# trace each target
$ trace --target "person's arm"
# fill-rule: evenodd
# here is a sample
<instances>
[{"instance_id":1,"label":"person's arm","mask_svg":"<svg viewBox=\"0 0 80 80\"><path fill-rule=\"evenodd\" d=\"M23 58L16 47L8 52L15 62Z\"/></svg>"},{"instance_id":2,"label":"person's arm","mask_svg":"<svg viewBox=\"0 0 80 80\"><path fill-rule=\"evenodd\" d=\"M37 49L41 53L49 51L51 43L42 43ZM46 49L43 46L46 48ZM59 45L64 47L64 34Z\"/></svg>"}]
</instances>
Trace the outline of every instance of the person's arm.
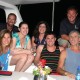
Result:
<instances>
[{"instance_id":1,"label":"person's arm","mask_svg":"<svg viewBox=\"0 0 80 80\"><path fill-rule=\"evenodd\" d=\"M64 65L66 57L66 50L63 50L60 55L59 61L58 64L57 72L62 75L64 75L75 79L75 75L71 74L73 73L68 72L64 69Z\"/></svg>"},{"instance_id":2,"label":"person's arm","mask_svg":"<svg viewBox=\"0 0 80 80\"><path fill-rule=\"evenodd\" d=\"M60 53L61 52L64 50L64 47L59 46Z\"/></svg>"},{"instance_id":3,"label":"person's arm","mask_svg":"<svg viewBox=\"0 0 80 80\"><path fill-rule=\"evenodd\" d=\"M31 48L31 43L29 39L28 44L28 45L27 49L17 48L16 47L16 38L12 38L12 42L10 47L11 53L12 55L25 53L26 54L31 54L32 53Z\"/></svg>"},{"instance_id":4,"label":"person's arm","mask_svg":"<svg viewBox=\"0 0 80 80\"><path fill-rule=\"evenodd\" d=\"M26 49L31 49L32 47L31 40L29 39L27 44Z\"/></svg>"},{"instance_id":5,"label":"person's arm","mask_svg":"<svg viewBox=\"0 0 80 80\"><path fill-rule=\"evenodd\" d=\"M67 28L68 26L65 18L60 24L60 34L62 39L70 40L69 39L69 38L67 34L68 34Z\"/></svg>"},{"instance_id":6,"label":"person's arm","mask_svg":"<svg viewBox=\"0 0 80 80\"><path fill-rule=\"evenodd\" d=\"M43 45L39 45L36 51L36 55L34 59L34 63L37 67L39 64L40 58L42 50L44 46Z\"/></svg>"},{"instance_id":7,"label":"person's arm","mask_svg":"<svg viewBox=\"0 0 80 80\"><path fill-rule=\"evenodd\" d=\"M69 40L69 36L65 34L62 34L61 37L62 39Z\"/></svg>"},{"instance_id":8,"label":"person's arm","mask_svg":"<svg viewBox=\"0 0 80 80\"><path fill-rule=\"evenodd\" d=\"M61 75L65 75L65 70L63 69L66 56L66 54L65 50L61 52L58 64L57 72L61 74Z\"/></svg>"},{"instance_id":9,"label":"person's arm","mask_svg":"<svg viewBox=\"0 0 80 80\"><path fill-rule=\"evenodd\" d=\"M31 42L32 42L32 46L34 47L35 46L36 48L36 44L34 43L35 39L33 35Z\"/></svg>"},{"instance_id":10,"label":"person's arm","mask_svg":"<svg viewBox=\"0 0 80 80\"><path fill-rule=\"evenodd\" d=\"M36 53L36 44L34 42L35 40L34 35L31 40L32 48L33 52Z\"/></svg>"}]
</instances>

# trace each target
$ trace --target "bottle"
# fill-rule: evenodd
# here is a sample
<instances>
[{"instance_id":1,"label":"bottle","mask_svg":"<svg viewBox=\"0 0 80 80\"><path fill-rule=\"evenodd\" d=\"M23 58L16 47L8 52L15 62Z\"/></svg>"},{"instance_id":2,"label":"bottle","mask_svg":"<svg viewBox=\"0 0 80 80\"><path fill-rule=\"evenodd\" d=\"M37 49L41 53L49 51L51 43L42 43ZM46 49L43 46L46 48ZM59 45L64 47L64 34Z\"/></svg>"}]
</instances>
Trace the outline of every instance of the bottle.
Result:
<instances>
[{"instance_id":1,"label":"bottle","mask_svg":"<svg viewBox=\"0 0 80 80\"><path fill-rule=\"evenodd\" d=\"M47 80L47 76L45 75L35 75L33 80Z\"/></svg>"},{"instance_id":2,"label":"bottle","mask_svg":"<svg viewBox=\"0 0 80 80\"><path fill-rule=\"evenodd\" d=\"M39 80L47 80L47 76L42 74L42 75L39 76Z\"/></svg>"},{"instance_id":3,"label":"bottle","mask_svg":"<svg viewBox=\"0 0 80 80\"><path fill-rule=\"evenodd\" d=\"M76 80L80 80L80 66L78 66L76 76Z\"/></svg>"}]
</instances>

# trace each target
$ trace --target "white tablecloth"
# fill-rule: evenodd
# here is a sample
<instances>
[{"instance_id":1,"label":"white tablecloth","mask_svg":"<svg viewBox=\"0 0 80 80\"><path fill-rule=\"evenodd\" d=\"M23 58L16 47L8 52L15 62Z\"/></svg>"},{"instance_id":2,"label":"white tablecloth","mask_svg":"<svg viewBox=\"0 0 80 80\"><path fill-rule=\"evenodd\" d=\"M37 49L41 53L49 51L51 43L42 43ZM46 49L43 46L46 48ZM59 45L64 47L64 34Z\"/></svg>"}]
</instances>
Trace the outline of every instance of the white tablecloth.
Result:
<instances>
[{"instance_id":1,"label":"white tablecloth","mask_svg":"<svg viewBox=\"0 0 80 80\"><path fill-rule=\"evenodd\" d=\"M33 76L34 78L33 74L24 72L13 72L11 76L6 76L0 75L0 80L33 80ZM73 79L72 79L66 76L54 75L50 75L46 78L49 78L46 80L75 80Z\"/></svg>"}]
</instances>

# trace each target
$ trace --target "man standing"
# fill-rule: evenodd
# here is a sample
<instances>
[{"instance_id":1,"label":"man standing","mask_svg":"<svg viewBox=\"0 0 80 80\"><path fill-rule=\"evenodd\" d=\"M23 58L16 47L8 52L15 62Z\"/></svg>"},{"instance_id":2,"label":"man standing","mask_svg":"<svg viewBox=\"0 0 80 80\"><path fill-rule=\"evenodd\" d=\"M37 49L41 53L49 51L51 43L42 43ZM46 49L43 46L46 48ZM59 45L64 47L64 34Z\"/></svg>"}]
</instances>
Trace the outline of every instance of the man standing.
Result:
<instances>
[{"instance_id":1,"label":"man standing","mask_svg":"<svg viewBox=\"0 0 80 80\"><path fill-rule=\"evenodd\" d=\"M16 19L17 17L14 13L10 13L8 16L6 24L0 24L0 31L4 29L7 29L12 33L18 32L18 27L14 25L16 23Z\"/></svg>"}]
</instances>

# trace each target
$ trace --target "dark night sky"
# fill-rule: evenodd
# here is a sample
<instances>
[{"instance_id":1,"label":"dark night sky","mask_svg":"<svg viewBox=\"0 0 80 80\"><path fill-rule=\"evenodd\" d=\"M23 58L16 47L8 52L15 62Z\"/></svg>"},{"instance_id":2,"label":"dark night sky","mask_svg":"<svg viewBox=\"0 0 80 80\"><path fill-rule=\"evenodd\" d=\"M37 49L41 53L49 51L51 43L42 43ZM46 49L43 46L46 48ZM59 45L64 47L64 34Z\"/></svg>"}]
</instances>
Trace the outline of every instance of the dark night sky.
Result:
<instances>
[{"instance_id":1,"label":"dark night sky","mask_svg":"<svg viewBox=\"0 0 80 80\"><path fill-rule=\"evenodd\" d=\"M78 10L78 11L79 16L78 14L79 18L80 16L80 0L63 0L61 1L56 3L55 6L55 12L54 16L55 14L54 21L54 25L55 23L54 27L54 31L59 37L59 33L56 32L59 32L60 23L62 20L62 19L66 17L66 12L67 8L71 6L75 6Z\"/></svg>"},{"instance_id":2,"label":"dark night sky","mask_svg":"<svg viewBox=\"0 0 80 80\"><path fill-rule=\"evenodd\" d=\"M20 13L22 14L23 20L29 23L30 31L29 31L31 36L33 35L31 35L38 22L44 20L45 22L46 20L49 25L51 28L52 22L52 18L51 20L52 16L52 3L42 3L40 4L34 4L26 5L22 5L21 8Z\"/></svg>"},{"instance_id":3,"label":"dark night sky","mask_svg":"<svg viewBox=\"0 0 80 80\"><path fill-rule=\"evenodd\" d=\"M53 3L39 3L41 4L37 4L23 5L21 6L21 10L20 11L23 17L23 20L29 23L30 30L30 34L32 37L32 33L36 25L39 21L43 20L47 21L51 29L52 25L52 11ZM61 0L60 2L56 2L55 4L55 8L53 9L55 9L54 14L54 32L58 37L59 35L59 28L61 20L65 17L66 17L66 11L69 6L76 6L78 8L79 11L80 6L80 0ZM80 11L77 12L79 12L79 16L80 15Z\"/></svg>"},{"instance_id":4,"label":"dark night sky","mask_svg":"<svg viewBox=\"0 0 80 80\"><path fill-rule=\"evenodd\" d=\"M26 21L29 25L30 29L29 33L31 37L33 32L33 31L39 21L43 20L47 21L47 22L49 25L51 29L52 25L51 27L52 23L52 11L53 3L42 3L38 4L35 4L21 5L20 10L21 15L24 21ZM80 0L61 0L60 2L56 2L55 4L55 8L53 9L55 9L54 14L54 31L57 36L59 36L59 28L61 20L65 17L66 17L66 11L69 6L76 6L78 10L79 15L80 17ZM0 22L6 21L5 20L5 16L6 15L2 16L3 14L1 10L0 11ZM19 5L18 6L19 8Z\"/></svg>"}]
</instances>

